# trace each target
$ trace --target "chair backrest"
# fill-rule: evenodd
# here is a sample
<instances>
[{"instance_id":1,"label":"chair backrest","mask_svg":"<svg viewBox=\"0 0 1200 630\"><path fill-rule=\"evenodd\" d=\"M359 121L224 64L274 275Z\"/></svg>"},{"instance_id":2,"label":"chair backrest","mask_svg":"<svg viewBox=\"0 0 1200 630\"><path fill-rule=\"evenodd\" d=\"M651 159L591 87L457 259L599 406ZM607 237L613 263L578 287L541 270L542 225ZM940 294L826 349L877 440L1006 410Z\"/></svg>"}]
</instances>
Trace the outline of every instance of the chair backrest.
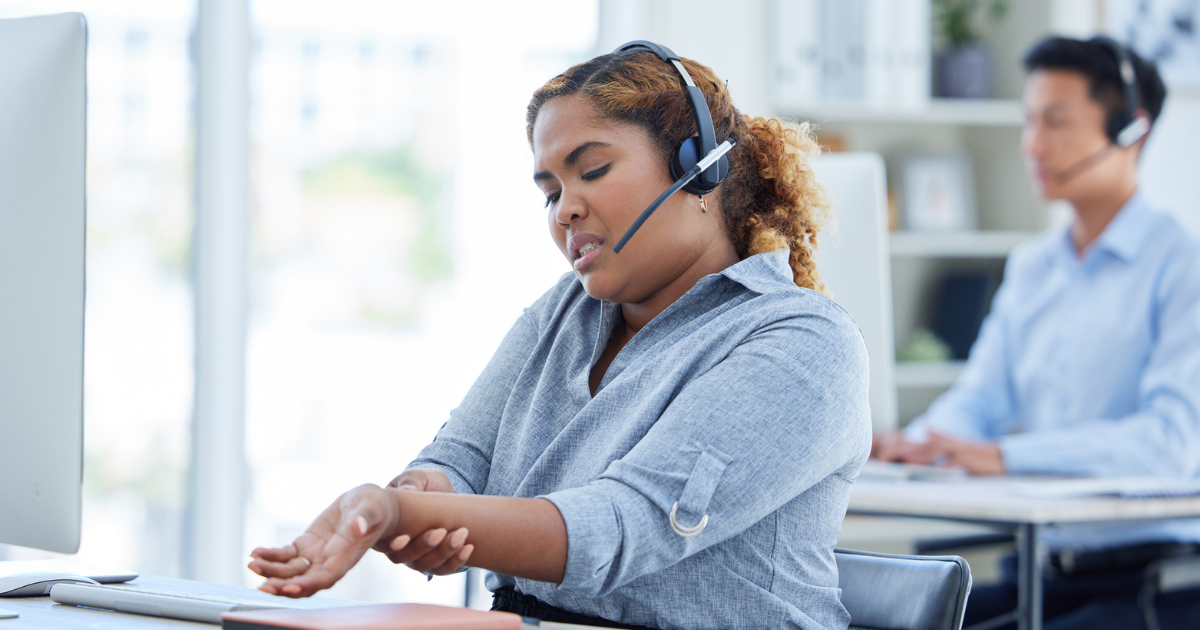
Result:
<instances>
[{"instance_id":1,"label":"chair backrest","mask_svg":"<svg viewBox=\"0 0 1200 630\"><path fill-rule=\"evenodd\" d=\"M831 199L835 220L819 235L816 259L818 269L834 300L852 316L862 332L868 349L870 378L869 396L873 427L878 432L888 432L898 427L898 410L894 371L894 334L890 255L887 219L886 178L884 160L876 152L825 153L816 160L814 169L818 182L824 186Z\"/></svg>"},{"instance_id":2,"label":"chair backrest","mask_svg":"<svg viewBox=\"0 0 1200 630\"><path fill-rule=\"evenodd\" d=\"M883 554L839 549L835 551L843 604L851 615L850 628L877 630L960 630L972 581L969 567L962 558L955 556L916 556Z\"/></svg>"}]
</instances>

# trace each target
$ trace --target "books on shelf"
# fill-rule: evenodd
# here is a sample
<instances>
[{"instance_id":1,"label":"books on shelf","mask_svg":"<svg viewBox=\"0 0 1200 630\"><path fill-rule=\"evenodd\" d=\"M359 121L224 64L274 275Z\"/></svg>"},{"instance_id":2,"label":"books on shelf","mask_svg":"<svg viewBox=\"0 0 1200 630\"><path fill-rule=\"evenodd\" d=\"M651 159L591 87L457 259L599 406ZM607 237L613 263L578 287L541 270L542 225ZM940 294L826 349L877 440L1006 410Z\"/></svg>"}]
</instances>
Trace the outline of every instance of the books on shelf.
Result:
<instances>
[{"instance_id":1,"label":"books on shelf","mask_svg":"<svg viewBox=\"0 0 1200 630\"><path fill-rule=\"evenodd\" d=\"M929 103L931 91L931 0L776 0L773 6L773 48L775 98L778 106L793 107L827 103L848 103L877 107L921 108Z\"/></svg>"}]
</instances>

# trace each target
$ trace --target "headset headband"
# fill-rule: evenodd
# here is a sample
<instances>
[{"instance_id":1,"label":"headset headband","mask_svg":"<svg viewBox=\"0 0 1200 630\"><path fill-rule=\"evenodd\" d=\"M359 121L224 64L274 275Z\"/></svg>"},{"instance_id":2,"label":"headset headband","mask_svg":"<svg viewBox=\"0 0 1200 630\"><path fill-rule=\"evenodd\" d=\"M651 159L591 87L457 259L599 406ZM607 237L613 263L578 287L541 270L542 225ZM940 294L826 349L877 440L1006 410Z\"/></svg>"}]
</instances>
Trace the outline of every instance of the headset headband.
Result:
<instances>
[{"instance_id":1,"label":"headset headband","mask_svg":"<svg viewBox=\"0 0 1200 630\"><path fill-rule=\"evenodd\" d=\"M1126 102L1126 110L1132 119L1140 106L1140 100L1138 92L1136 71L1130 55L1126 48L1111 38L1104 36L1095 36L1091 41L1104 47L1112 52L1118 65L1118 70Z\"/></svg>"},{"instance_id":2,"label":"headset headband","mask_svg":"<svg viewBox=\"0 0 1200 630\"><path fill-rule=\"evenodd\" d=\"M1106 49L1112 53L1117 64L1126 106L1125 110L1108 123L1108 133L1111 139L1121 147L1130 146L1149 131L1149 125L1146 120L1136 115L1141 106L1138 79L1131 55L1126 47L1106 36L1097 36L1088 41Z\"/></svg>"},{"instance_id":3,"label":"headset headband","mask_svg":"<svg viewBox=\"0 0 1200 630\"><path fill-rule=\"evenodd\" d=\"M686 95L694 113L700 144L699 157L706 156L717 147L715 128L710 111L703 93L695 84L678 57L671 49L645 40L635 40L617 47L612 54L619 53L631 49L640 48L653 52L664 61L672 65L682 78ZM703 187L710 189L715 188L723 178L727 169L713 168L702 172L698 177Z\"/></svg>"}]
</instances>

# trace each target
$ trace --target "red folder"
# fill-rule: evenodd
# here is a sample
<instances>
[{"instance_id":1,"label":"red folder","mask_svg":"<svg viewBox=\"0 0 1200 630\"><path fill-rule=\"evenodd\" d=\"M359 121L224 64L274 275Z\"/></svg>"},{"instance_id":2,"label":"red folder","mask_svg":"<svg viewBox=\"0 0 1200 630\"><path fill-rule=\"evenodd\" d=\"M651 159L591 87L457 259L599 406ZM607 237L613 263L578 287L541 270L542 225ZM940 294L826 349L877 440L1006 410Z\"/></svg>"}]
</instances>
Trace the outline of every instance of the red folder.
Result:
<instances>
[{"instance_id":1,"label":"red folder","mask_svg":"<svg viewBox=\"0 0 1200 630\"><path fill-rule=\"evenodd\" d=\"M271 630L275 629L310 630L520 630L522 619L518 614L498 611L489 611L424 604L370 604L366 605L313 609L275 609L225 613L221 615L223 630Z\"/></svg>"}]
</instances>

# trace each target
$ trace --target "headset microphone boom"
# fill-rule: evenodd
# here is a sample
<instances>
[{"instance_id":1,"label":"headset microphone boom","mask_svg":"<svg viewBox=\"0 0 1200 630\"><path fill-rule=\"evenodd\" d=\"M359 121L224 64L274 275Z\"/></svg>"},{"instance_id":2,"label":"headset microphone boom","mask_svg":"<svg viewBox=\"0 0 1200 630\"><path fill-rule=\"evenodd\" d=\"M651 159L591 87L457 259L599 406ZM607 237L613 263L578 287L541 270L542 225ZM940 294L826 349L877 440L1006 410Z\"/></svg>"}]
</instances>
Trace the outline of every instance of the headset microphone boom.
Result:
<instances>
[{"instance_id":1,"label":"headset microphone boom","mask_svg":"<svg viewBox=\"0 0 1200 630\"><path fill-rule=\"evenodd\" d=\"M643 40L635 40L617 47L612 54L639 48L652 52L676 69L684 82L684 92L695 116L698 136L685 139L670 160L669 169L672 177L676 178L676 182L646 208L613 248L614 253L619 253L628 241L654 211L672 195L682 189L693 194L703 195L714 190L729 172L729 162L725 154L736 144L731 138L718 145L713 120L703 93L695 84L677 55L667 47Z\"/></svg>"}]
</instances>

